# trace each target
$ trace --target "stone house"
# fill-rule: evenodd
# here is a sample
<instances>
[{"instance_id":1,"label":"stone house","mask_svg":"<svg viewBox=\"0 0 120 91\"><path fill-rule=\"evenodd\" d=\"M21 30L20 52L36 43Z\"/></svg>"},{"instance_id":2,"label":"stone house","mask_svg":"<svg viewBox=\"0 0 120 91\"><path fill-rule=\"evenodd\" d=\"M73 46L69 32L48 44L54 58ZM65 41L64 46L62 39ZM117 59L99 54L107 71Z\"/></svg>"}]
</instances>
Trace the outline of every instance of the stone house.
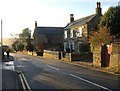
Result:
<instances>
[{"instance_id":1,"label":"stone house","mask_svg":"<svg viewBox=\"0 0 120 91\"><path fill-rule=\"evenodd\" d=\"M34 41L34 45L35 49L39 52L43 52L45 50L58 50L61 45L63 45L63 36L64 34L63 27L39 27L37 26L37 22L35 22L35 27L33 35Z\"/></svg>"},{"instance_id":2,"label":"stone house","mask_svg":"<svg viewBox=\"0 0 120 91\"><path fill-rule=\"evenodd\" d=\"M70 14L70 22L64 29L64 49L65 53L66 51L73 52L71 51L77 52L81 52L81 50L86 51L87 51L86 48L88 48L84 46L87 46L89 44L88 41L89 36L92 30L93 32L96 28L97 30L97 26L100 20L100 18L102 15L101 11L102 13L102 11L100 2L97 2L96 13L82 18L75 20L74 19L74 15L72 14Z\"/></svg>"}]
</instances>

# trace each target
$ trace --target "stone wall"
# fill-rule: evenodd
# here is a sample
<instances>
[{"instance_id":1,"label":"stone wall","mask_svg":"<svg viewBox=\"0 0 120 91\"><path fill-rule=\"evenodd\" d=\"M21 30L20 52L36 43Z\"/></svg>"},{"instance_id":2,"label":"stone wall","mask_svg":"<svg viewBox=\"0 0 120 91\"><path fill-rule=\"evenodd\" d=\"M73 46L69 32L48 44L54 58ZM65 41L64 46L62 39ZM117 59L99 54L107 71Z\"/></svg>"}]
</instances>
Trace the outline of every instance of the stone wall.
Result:
<instances>
[{"instance_id":1,"label":"stone wall","mask_svg":"<svg viewBox=\"0 0 120 91\"><path fill-rule=\"evenodd\" d=\"M83 52L85 53L72 53L71 57L71 61L78 61L91 59L93 58L93 54L88 52Z\"/></svg>"},{"instance_id":2,"label":"stone wall","mask_svg":"<svg viewBox=\"0 0 120 91\"><path fill-rule=\"evenodd\" d=\"M112 67L116 66L120 66L120 43L112 43L111 45L107 45L107 50L110 57L109 60L108 64L107 62L106 64L107 60L106 59L102 59L102 55L104 56L108 56L105 54L104 55L102 53L103 49L102 51L102 46L98 46L94 48L93 53L93 65L96 66L100 66L101 67L103 65L109 64L106 66L112 66Z\"/></svg>"},{"instance_id":3,"label":"stone wall","mask_svg":"<svg viewBox=\"0 0 120 91\"><path fill-rule=\"evenodd\" d=\"M44 57L56 59L59 59L59 55L58 51L56 51L44 50ZM67 61L71 61L70 56L69 52L68 54L67 52L65 57L64 59L61 51L61 60Z\"/></svg>"},{"instance_id":4,"label":"stone wall","mask_svg":"<svg viewBox=\"0 0 120 91\"><path fill-rule=\"evenodd\" d=\"M93 57L92 53L82 53L78 54L74 53L70 54L72 53L66 53L64 59L61 51L61 60L66 61L77 61L89 59L92 59L92 55ZM58 54L59 56L58 51L53 51L45 50L44 53L44 57L50 58L59 59Z\"/></svg>"},{"instance_id":5,"label":"stone wall","mask_svg":"<svg viewBox=\"0 0 120 91\"><path fill-rule=\"evenodd\" d=\"M101 46L96 46L93 51L93 65L95 66L99 66L100 68L101 64Z\"/></svg>"},{"instance_id":6,"label":"stone wall","mask_svg":"<svg viewBox=\"0 0 120 91\"><path fill-rule=\"evenodd\" d=\"M110 66L119 66L120 64L120 43L115 43L111 44L112 46L112 50L110 58Z\"/></svg>"}]
</instances>

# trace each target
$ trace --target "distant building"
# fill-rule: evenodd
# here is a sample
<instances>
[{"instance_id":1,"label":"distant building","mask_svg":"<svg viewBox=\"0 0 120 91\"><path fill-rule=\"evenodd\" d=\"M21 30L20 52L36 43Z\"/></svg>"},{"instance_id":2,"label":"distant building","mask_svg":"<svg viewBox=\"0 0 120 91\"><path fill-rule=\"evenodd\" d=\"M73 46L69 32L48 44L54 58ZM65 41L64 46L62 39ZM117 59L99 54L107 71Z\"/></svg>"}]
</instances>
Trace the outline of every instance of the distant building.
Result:
<instances>
[{"instance_id":1,"label":"distant building","mask_svg":"<svg viewBox=\"0 0 120 91\"><path fill-rule=\"evenodd\" d=\"M64 51L68 51L68 50L70 51L81 52L81 49L85 48L85 47L81 45L88 45L88 39L91 32L91 31L95 31L93 30L97 29L97 26L100 20L100 18L102 15L101 11L102 12L101 6L99 1L98 3L97 1L97 4L96 13L85 17L81 18L77 20L74 20L74 15L72 14L70 14L70 22L64 29Z\"/></svg>"},{"instance_id":2,"label":"distant building","mask_svg":"<svg viewBox=\"0 0 120 91\"><path fill-rule=\"evenodd\" d=\"M64 34L63 27L39 27L37 26L37 22L35 22L35 27L33 35L34 39L35 50L36 49L38 51L43 51L44 49L47 50L58 50L61 45L62 47L63 43L63 38Z\"/></svg>"}]
</instances>

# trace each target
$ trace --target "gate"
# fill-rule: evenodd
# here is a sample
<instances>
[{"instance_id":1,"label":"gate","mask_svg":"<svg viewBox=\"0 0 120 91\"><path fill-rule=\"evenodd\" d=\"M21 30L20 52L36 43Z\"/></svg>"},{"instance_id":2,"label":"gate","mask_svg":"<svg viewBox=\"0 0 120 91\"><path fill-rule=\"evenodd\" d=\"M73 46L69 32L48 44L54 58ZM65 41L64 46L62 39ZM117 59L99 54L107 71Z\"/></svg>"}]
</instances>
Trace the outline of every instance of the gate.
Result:
<instances>
[{"instance_id":1,"label":"gate","mask_svg":"<svg viewBox=\"0 0 120 91\"><path fill-rule=\"evenodd\" d=\"M101 67L105 67L109 66L110 58L110 54L108 53L108 49L106 45L104 45L103 47L102 45L101 56Z\"/></svg>"}]
</instances>

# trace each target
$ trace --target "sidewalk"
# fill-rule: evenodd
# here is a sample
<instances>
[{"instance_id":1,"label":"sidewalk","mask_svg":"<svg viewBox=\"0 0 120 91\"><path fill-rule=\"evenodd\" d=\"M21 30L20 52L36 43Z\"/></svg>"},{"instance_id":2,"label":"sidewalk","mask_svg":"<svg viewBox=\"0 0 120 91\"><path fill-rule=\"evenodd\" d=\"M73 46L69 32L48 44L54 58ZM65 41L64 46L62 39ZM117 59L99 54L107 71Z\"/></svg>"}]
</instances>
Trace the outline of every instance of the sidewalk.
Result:
<instances>
[{"instance_id":1,"label":"sidewalk","mask_svg":"<svg viewBox=\"0 0 120 91\"><path fill-rule=\"evenodd\" d=\"M2 87L3 91L8 90L14 90L18 89L18 87L16 73L14 70L14 59L11 55L9 59L6 58L6 56L2 63Z\"/></svg>"},{"instance_id":2,"label":"sidewalk","mask_svg":"<svg viewBox=\"0 0 120 91\"><path fill-rule=\"evenodd\" d=\"M93 62L91 60L87 60L75 61L69 62L71 61L65 61L61 59L60 61L74 65L79 66L85 67L86 68L95 70L107 73L116 75L120 75L120 71L117 65L115 68L115 66L113 67L97 67L93 66ZM44 58L49 59L56 60L56 61L60 59L55 59L51 58L47 57L49 58L45 57L41 57L39 58ZM38 57L40 56L35 56Z\"/></svg>"},{"instance_id":3,"label":"sidewalk","mask_svg":"<svg viewBox=\"0 0 120 91\"><path fill-rule=\"evenodd\" d=\"M116 75L120 75L120 71L118 67L117 66L115 67L116 66L112 67L97 67L93 66L93 63L91 62L82 62L78 61L80 62L77 61L75 62L71 62L69 63L75 65L79 66L86 67L86 68L95 70L107 73Z\"/></svg>"}]
</instances>

